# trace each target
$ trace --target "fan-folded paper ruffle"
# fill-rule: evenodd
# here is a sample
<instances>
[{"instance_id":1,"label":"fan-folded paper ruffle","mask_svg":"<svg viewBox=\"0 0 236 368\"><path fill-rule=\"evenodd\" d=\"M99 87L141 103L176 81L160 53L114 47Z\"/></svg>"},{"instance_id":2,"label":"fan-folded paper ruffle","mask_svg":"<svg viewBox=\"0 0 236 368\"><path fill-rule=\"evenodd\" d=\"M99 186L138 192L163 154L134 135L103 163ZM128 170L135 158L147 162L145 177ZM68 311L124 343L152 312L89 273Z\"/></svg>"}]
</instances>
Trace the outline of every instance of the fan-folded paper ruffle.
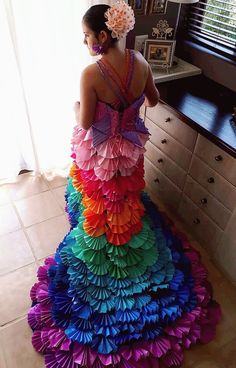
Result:
<instances>
[{"instance_id":1,"label":"fan-folded paper ruffle","mask_svg":"<svg viewBox=\"0 0 236 368\"><path fill-rule=\"evenodd\" d=\"M214 338L216 325L220 318L220 307L213 299L212 289L207 279L207 272L201 261L199 253L193 250L183 235L179 234L145 194L141 194L145 187L143 162L144 146L149 134L138 114L139 109L144 100L143 95L121 113L112 109L109 105L99 102L96 110L95 123L88 131L75 127L72 140L72 156L74 161L70 171L65 197L66 201L66 210L71 226L70 230L58 247L54 257L48 257L38 271L38 281L31 289L32 306L28 314L28 321L33 331L33 345L37 351L45 354L45 363L47 368L166 368L181 366L183 359L183 350L198 342L206 343Z\"/></svg>"},{"instance_id":2,"label":"fan-folded paper ruffle","mask_svg":"<svg viewBox=\"0 0 236 368\"><path fill-rule=\"evenodd\" d=\"M130 176L135 170L142 156L145 151L144 146L149 136L148 132L134 108L130 107L125 111L120 122L120 114L105 104L100 103L100 107L98 116L96 125L87 130L75 128L72 140L72 155L79 169L87 171L93 169L95 176L103 181L108 181L114 177L118 171L121 176Z\"/></svg>"},{"instance_id":3,"label":"fan-folded paper ruffle","mask_svg":"<svg viewBox=\"0 0 236 368\"><path fill-rule=\"evenodd\" d=\"M116 247L109 245L104 237L100 239L81 235L82 226L69 232L58 249L55 259L50 258L45 261L45 265L40 267L38 274L39 281L32 289L31 296L34 304L29 313L29 323L34 330L33 341L36 350L46 353L46 367L59 366L61 359L73 357L69 366L73 367L91 364L91 358L96 367L110 367L114 366L146 367L150 362L169 367L172 361L181 364L183 357L183 350L198 342L208 342L214 337L215 326L220 317L219 307L212 299L212 292L206 279L207 273L201 262L199 254L184 240L173 234L168 227L161 224L160 215L147 198L143 200L148 213L155 214L154 237L149 240L150 226L150 217L146 220L141 233L132 239L129 246ZM153 260L146 250L154 241L157 259ZM86 257L82 250L91 250L93 255L102 251L103 256ZM127 273L125 277L119 270L119 261ZM137 275L133 266L140 263L141 268ZM195 271L192 275L192 261ZM78 244L82 251L77 251ZM142 269L143 264L147 265Z\"/></svg>"}]
</instances>

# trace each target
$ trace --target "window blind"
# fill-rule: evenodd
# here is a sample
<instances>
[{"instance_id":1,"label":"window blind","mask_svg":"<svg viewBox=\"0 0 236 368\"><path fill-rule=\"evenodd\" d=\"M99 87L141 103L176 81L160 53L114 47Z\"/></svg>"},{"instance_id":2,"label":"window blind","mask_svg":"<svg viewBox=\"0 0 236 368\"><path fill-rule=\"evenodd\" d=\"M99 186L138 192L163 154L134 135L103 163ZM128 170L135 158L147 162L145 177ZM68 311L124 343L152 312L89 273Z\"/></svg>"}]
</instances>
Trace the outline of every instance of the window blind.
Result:
<instances>
[{"instance_id":1,"label":"window blind","mask_svg":"<svg viewBox=\"0 0 236 368\"><path fill-rule=\"evenodd\" d=\"M189 34L195 36L199 37L204 40L213 41L216 46L227 47L236 50L236 0L200 0L199 2L191 6L188 23L188 28Z\"/></svg>"}]
</instances>

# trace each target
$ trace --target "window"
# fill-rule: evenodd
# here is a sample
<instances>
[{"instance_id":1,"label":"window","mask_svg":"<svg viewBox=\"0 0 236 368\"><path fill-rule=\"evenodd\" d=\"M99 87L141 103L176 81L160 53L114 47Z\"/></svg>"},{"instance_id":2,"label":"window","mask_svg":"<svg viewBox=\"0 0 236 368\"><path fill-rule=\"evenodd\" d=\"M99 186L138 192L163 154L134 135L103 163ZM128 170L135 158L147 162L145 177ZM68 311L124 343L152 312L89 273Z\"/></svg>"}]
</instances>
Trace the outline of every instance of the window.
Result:
<instances>
[{"instance_id":1,"label":"window","mask_svg":"<svg viewBox=\"0 0 236 368\"><path fill-rule=\"evenodd\" d=\"M200 0L197 4L192 5L188 19L188 32L190 36L220 51L233 55L236 51L236 0Z\"/></svg>"}]
</instances>

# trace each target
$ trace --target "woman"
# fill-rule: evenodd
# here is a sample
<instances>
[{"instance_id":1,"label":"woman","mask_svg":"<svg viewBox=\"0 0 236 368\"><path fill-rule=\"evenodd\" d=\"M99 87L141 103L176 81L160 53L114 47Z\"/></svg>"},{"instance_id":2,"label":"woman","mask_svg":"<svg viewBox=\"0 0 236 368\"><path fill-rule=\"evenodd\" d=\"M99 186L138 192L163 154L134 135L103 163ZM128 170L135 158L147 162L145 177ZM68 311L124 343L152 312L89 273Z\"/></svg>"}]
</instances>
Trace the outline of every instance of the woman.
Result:
<instances>
[{"instance_id":1,"label":"woman","mask_svg":"<svg viewBox=\"0 0 236 368\"><path fill-rule=\"evenodd\" d=\"M105 23L104 13L110 8L106 5L99 5L91 7L84 16L82 25L84 34L84 42L92 56L102 53L102 61L107 66L110 64L118 73L121 80L124 81L127 71L132 72L132 82L127 91L128 102L130 103L137 99L141 94L145 94L145 106L155 106L159 99L159 93L154 84L151 69L149 65L139 52L133 52L134 61L132 67L127 65L127 54L130 50L123 51L119 46L118 37L112 37L111 34ZM93 124L97 101L102 101L115 106L120 103L119 99L111 87L107 88L107 82L104 78L96 63L88 66L82 73L81 80L80 104L76 102L75 109L77 122L83 129L87 129ZM111 78L109 83L113 83L115 89L116 87ZM128 69L133 67L133 71Z\"/></svg>"},{"instance_id":2,"label":"woman","mask_svg":"<svg viewBox=\"0 0 236 368\"><path fill-rule=\"evenodd\" d=\"M121 368L176 367L181 365L183 358L183 348L188 348L197 341L208 342L213 338L220 311L218 304L212 300L211 288L206 280L206 272L200 261L200 257L187 242L174 233L164 221L155 206L145 194L141 194L145 186L143 164L144 146L150 135L139 116L140 105L153 106L158 102L159 94L154 85L150 68L141 55L131 50L122 51L116 41L127 34L134 24L133 10L121 0L111 7L100 5L89 8L83 19L85 42L91 55L101 54L100 61L85 68L81 78L81 101L75 105L76 117L78 124L74 131L72 142L72 155L74 162L71 170L66 193L67 208L71 229L59 246L54 257L48 258L38 272L39 282L33 286L31 293L33 305L29 313L29 323L34 331L32 341L36 350L45 354L46 368L91 368L114 367Z\"/></svg>"}]
</instances>

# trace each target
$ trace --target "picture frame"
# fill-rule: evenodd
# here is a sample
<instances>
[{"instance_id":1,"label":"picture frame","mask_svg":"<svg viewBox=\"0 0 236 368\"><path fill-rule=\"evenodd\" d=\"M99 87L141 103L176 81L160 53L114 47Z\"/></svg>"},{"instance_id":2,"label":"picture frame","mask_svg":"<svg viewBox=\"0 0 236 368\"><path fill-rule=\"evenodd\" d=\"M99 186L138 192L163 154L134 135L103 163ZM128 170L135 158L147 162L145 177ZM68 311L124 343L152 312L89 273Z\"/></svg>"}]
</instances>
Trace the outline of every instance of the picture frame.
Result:
<instances>
[{"instance_id":1,"label":"picture frame","mask_svg":"<svg viewBox=\"0 0 236 368\"><path fill-rule=\"evenodd\" d=\"M145 59L146 59L151 66L156 67L171 67L173 62L173 58L175 49L176 41L174 40L165 40L153 39L149 39L145 41L144 54Z\"/></svg>"},{"instance_id":2,"label":"picture frame","mask_svg":"<svg viewBox=\"0 0 236 368\"><path fill-rule=\"evenodd\" d=\"M144 55L145 42L148 38L149 37L147 33L146 35L137 35L135 38L135 40L134 49L138 51L143 55Z\"/></svg>"},{"instance_id":3,"label":"picture frame","mask_svg":"<svg viewBox=\"0 0 236 368\"><path fill-rule=\"evenodd\" d=\"M167 4L168 4L168 0L150 0L148 13L151 15L154 14L166 14Z\"/></svg>"},{"instance_id":4,"label":"picture frame","mask_svg":"<svg viewBox=\"0 0 236 368\"><path fill-rule=\"evenodd\" d=\"M137 15L145 15L147 14L148 4L148 0L129 0L128 2L131 7L134 11L134 14Z\"/></svg>"}]
</instances>

